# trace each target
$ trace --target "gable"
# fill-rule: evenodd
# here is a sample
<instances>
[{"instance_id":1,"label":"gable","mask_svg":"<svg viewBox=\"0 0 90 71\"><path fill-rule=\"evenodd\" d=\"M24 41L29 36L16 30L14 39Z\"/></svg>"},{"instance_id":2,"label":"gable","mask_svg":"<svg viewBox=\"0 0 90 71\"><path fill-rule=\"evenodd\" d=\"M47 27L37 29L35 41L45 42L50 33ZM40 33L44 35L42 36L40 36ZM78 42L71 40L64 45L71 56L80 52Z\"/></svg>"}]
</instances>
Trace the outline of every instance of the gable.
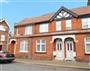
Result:
<instances>
[{"instance_id":1,"label":"gable","mask_svg":"<svg viewBox=\"0 0 90 71\"><path fill-rule=\"evenodd\" d=\"M58 19L65 18L71 18L73 16L67 12L63 10L57 15L56 16L54 19Z\"/></svg>"},{"instance_id":2,"label":"gable","mask_svg":"<svg viewBox=\"0 0 90 71\"><path fill-rule=\"evenodd\" d=\"M52 16L51 20L55 20L65 18L77 17L79 16L75 13L64 7L62 7Z\"/></svg>"},{"instance_id":3,"label":"gable","mask_svg":"<svg viewBox=\"0 0 90 71\"><path fill-rule=\"evenodd\" d=\"M3 19L1 20L0 21L0 25L1 25L5 26L9 28L8 23Z\"/></svg>"}]
</instances>

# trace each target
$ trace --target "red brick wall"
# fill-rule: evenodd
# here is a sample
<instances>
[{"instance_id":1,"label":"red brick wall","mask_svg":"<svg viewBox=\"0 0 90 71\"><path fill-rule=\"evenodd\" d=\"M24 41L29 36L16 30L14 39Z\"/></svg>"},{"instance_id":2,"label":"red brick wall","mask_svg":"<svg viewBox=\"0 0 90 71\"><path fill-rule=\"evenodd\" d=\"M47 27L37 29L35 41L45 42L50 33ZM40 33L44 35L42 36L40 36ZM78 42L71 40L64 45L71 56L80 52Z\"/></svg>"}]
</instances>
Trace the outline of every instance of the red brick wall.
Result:
<instances>
[{"instance_id":1,"label":"red brick wall","mask_svg":"<svg viewBox=\"0 0 90 71\"><path fill-rule=\"evenodd\" d=\"M53 57L53 50L54 50L53 46L51 42L51 37L37 37L33 38L29 38L29 45L28 43L29 47L29 52L27 53L23 53L19 52L20 48L20 39L17 40L17 42L16 47L17 45L16 53L16 57L20 57L27 58L29 56L30 56L34 59L41 59L45 60L43 59L51 60ZM36 40L38 40L39 39L45 39L46 41L46 52L44 53L40 53L36 52Z\"/></svg>"},{"instance_id":2,"label":"red brick wall","mask_svg":"<svg viewBox=\"0 0 90 71\"><path fill-rule=\"evenodd\" d=\"M79 61L89 61L89 59L90 55L86 54L85 53L85 41L86 35L84 34L77 34L76 37L76 41L77 39L75 46L76 44L76 60Z\"/></svg>"},{"instance_id":3,"label":"red brick wall","mask_svg":"<svg viewBox=\"0 0 90 71\"><path fill-rule=\"evenodd\" d=\"M32 39L30 38L20 38L15 41L17 41L16 44L16 52L15 53L16 57L29 58L31 58L32 52ZM20 52L20 41L22 41L23 40L27 40L28 42L28 52Z\"/></svg>"},{"instance_id":4,"label":"red brick wall","mask_svg":"<svg viewBox=\"0 0 90 71\"><path fill-rule=\"evenodd\" d=\"M2 47L2 51L7 51L7 46L9 42L9 28L7 23L5 22L7 21L2 21L1 23L0 21L0 25L2 25L8 28L4 28L7 30L4 31L0 30L0 44ZM5 41L1 41L1 35L5 35Z\"/></svg>"},{"instance_id":5,"label":"red brick wall","mask_svg":"<svg viewBox=\"0 0 90 71\"><path fill-rule=\"evenodd\" d=\"M76 19L77 18L73 18L71 19L72 23L72 30L78 30L82 29L82 24L80 23L82 23L80 18ZM56 32L56 28L55 21L51 21L53 22L49 22L49 27L48 28L49 30L47 31L52 32ZM39 30L40 25L39 27L40 24L34 24L33 26L33 30L32 28L34 34L36 34L40 33ZM64 18L61 22L62 24L61 25L62 27L61 28L62 30L60 31L66 31L66 20ZM18 29L18 33L21 34L25 34L25 28L23 27L17 27ZM14 29L15 31L15 35L16 33L16 28Z\"/></svg>"},{"instance_id":6,"label":"red brick wall","mask_svg":"<svg viewBox=\"0 0 90 71\"><path fill-rule=\"evenodd\" d=\"M24 35L25 33L25 27L15 27L14 30L14 34L17 35L17 31L19 35ZM18 32L17 30L18 28Z\"/></svg>"},{"instance_id":7,"label":"red brick wall","mask_svg":"<svg viewBox=\"0 0 90 71\"><path fill-rule=\"evenodd\" d=\"M31 55L33 59L49 59L49 60L53 59L53 55L54 45L49 42L52 40L52 36L44 36L46 37L43 36L41 37L35 37L31 38L33 37L29 38L25 38L29 40L29 52L27 53L21 53L19 52L20 44L20 39L21 38L17 39L17 45L16 43L17 48L16 51L16 55L19 56L23 57L24 56L28 57L28 55ZM84 52L85 48L84 43L85 34L76 34L76 38L77 42L75 42L76 54L77 55L76 58L77 61L88 61L90 55L85 54L85 50ZM47 52L45 53L38 53L35 51L36 49L35 50L36 46L36 40L39 39L45 39L47 43L46 50L47 48ZM82 26L80 18L76 19L77 18L72 18L72 29L75 30L79 30L83 28L81 28ZM53 22L49 23L49 32L55 32L56 31L55 28L56 30L55 22L54 20ZM39 26L40 25L37 24L33 25L33 32L34 34L38 34L39 32ZM65 20L60 21L62 22L61 26L62 24L62 31L65 31L66 30L65 26L66 28L66 24ZM21 34L25 32L25 31L24 27L19 27L19 33L21 33Z\"/></svg>"},{"instance_id":8,"label":"red brick wall","mask_svg":"<svg viewBox=\"0 0 90 71\"><path fill-rule=\"evenodd\" d=\"M47 36L45 37L39 37L33 38L33 45L32 43L33 51L33 57L32 55L33 59L41 59L45 60L46 59L51 60L53 58L53 54L52 56L54 48L53 47L52 43L50 43L51 41L51 37ZM42 39L46 40L46 51L47 52L43 53L36 52L36 40L39 40Z\"/></svg>"}]
</instances>

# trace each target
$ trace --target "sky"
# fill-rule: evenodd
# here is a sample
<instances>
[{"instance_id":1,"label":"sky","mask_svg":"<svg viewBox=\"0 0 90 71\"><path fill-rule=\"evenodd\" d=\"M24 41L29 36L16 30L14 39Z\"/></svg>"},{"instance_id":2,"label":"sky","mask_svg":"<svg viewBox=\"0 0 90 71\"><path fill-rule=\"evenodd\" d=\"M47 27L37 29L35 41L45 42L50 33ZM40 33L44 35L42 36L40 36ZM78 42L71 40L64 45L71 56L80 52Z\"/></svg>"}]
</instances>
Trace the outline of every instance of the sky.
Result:
<instances>
[{"instance_id":1,"label":"sky","mask_svg":"<svg viewBox=\"0 0 90 71\"><path fill-rule=\"evenodd\" d=\"M49 13L55 12L62 6L63 6L69 9L78 7L87 6L87 0L0 0L0 19L4 18L5 20L6 18L6 22L7 21L10 28L10 32L14 33L12 32L14 31L13 27L14 29L14 24L17 23L25 18L30 18L31 17L38 16Z\"/></svg>"}]
</instances>

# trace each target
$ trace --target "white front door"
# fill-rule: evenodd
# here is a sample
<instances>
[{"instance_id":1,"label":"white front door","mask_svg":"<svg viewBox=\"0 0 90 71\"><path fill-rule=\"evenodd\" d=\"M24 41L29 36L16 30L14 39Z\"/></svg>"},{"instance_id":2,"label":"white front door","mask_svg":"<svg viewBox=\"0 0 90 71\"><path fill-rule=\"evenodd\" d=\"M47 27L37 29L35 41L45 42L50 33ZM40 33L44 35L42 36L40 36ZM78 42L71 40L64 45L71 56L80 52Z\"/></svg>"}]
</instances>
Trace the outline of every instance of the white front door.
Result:
<instances>
[{"instance_id":1,"label":"white front door","mask_svg":"<svg viewBox=\"0 0 90 71\"><path fill-rule=\"evenodd\" d=\"M64 58L64 51L63 53L64 50L62 46L62 41L61 40L57 40L56 43L56 59L61 60L65 59Z\"/></svg>"},{"instance_id":2,"label":"white front door","mask_svg":"<svg viewBox=\"0 0 90 71\"><path fill-rule=\"evenodd\" d=\"M73 45L73 41L66 41L66 60L74 60L74 57L73 52L74 54Z\"/></svg>"}]
</instances>

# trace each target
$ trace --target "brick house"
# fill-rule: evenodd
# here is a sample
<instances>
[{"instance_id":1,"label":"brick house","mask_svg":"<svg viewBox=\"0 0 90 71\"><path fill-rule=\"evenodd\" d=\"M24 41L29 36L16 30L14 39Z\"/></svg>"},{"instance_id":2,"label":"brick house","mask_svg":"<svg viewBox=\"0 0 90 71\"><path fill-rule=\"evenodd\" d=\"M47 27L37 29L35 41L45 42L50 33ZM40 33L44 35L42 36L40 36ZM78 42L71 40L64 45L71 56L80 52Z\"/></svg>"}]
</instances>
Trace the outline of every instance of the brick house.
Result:
<instances>
[{"instance_id":1,"label":"brick house","mask_svg":"<svg viewBox=\"0 0 90 71\"><path fill-rule=\"evenodd\" d=\"M40 59L45 60L43 59L50 60L54 59L59 60L69 60L86 61L90 61L90 7L88 3L88 6L84 7L74 8L75 9L70 9L63 7L60 8L57 12L53 13L46 14L41 16L31 18L27 18L17 23L14 27L14 38L13 38L9 41L11 42L10 47L14 48L12 52L17 56L15 57L21 57L35 59Z\"/></svg>"},{"instance_id":2,"label":"brick house","mask_svg":"<svg viewBox=\"0 0 90 71\"><path fill-rule=\"evenodd\" d=\"M7 22L5 21L7 20L1 19L0 20L0 51L7 51L9 39L9 27Z\"/></svg>"}]
</instances>

